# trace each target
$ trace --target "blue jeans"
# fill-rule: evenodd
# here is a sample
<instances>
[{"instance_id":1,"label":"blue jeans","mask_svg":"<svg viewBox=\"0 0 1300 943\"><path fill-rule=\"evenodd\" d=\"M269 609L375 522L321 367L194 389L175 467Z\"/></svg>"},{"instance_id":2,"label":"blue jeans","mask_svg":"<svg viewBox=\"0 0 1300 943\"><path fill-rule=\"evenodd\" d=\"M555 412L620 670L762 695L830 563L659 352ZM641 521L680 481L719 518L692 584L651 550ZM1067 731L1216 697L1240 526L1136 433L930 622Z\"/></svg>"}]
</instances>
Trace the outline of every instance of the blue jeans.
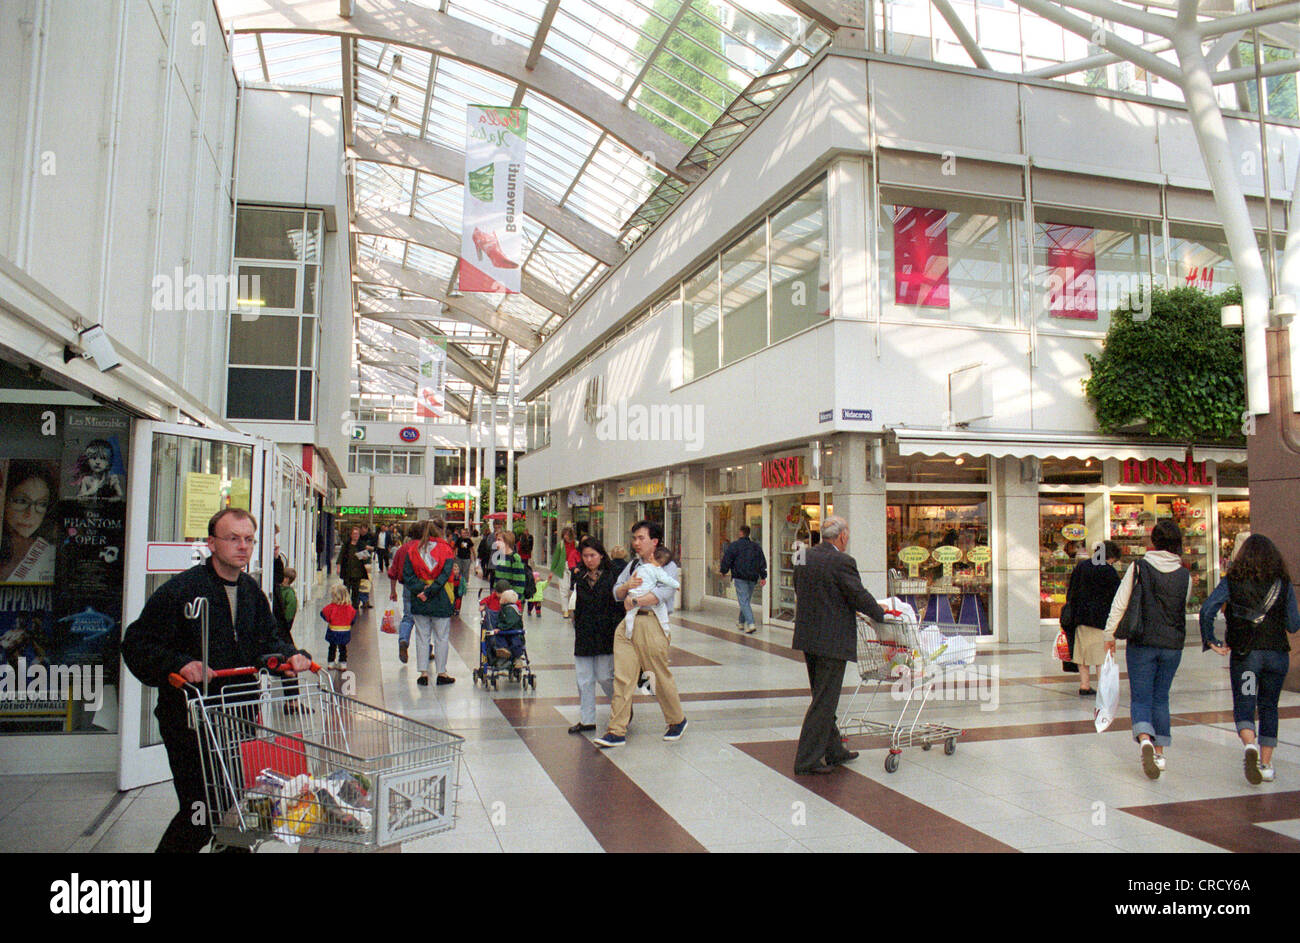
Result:
<instances>
[{"instance_id":1,"label":"blue jeans","mask_svg":"<svg viewBox=\"0 0 1300 943\"><path fill-rule=\"evenodd\" d=\"M1229 669L1232 689L1234 718L1238 732L1247 729L1255 731L1255 718L1258 710L1259 727L1257 740L1260 746L1275 747L1277 743L1278 723L1278 703L1289 668L1289 656L1287 652L1258 650L1241 656L1234 652L1230 658Z\"/></svg>"},{"instance_id":2,"label":"blue jeans","mask_svg":"<svg viewBox=\"0 0 1300 943\"><path fill-rule=\"evenodd\" d=\"M750 603L757 582L739 579L732 577L739 605L739 621L741 625L753 625L755 622Z\"/></svg>"},{"instance_id":3,"label":"blue jeans","mask_svg":"<svg viewBox=\"0 0 1300 943\"><path fill-rule=\"evenodd\" d=\"M1135 740L1144 733L1153 738L1156 745L1165 746L1171 744L1169 694L1173 679L1183 654L1182 649L1166 649L1131 643L1126 644L1126 659L1130 686L1132 729Z\"/></svg>"},{"instance_id":4,"label":"blue jeans","mask_svg":"<svg viewBox=\"0 0 1300 943\"><path fill-rule=\"evenodd\" d=\"M414 623L414 615L412 611L412 601L409 589L403 588L402 592L403 602L403 616L399 625L399 643L409 643Z\"/></svg>"}]
</instances>

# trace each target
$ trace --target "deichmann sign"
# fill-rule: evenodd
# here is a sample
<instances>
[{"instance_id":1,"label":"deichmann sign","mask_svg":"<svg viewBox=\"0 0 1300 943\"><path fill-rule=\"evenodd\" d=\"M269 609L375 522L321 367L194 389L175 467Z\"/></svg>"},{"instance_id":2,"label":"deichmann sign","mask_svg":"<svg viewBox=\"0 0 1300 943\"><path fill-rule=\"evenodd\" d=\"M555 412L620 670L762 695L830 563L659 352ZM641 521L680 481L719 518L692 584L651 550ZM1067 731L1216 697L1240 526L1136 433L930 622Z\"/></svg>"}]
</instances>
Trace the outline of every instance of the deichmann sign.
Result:
<instances>
[{"instance_id":1,"label":"deichmann sign","mask_svg":"<svg viewBox=\"0 0 1300 943\"><path fill-rule=\"evenodd\" d=\"M341 515L362 515L370 513L373 510L367 506L344 506L339 508L337 513ZM379 515L393 515L404 516L408 513L406 508L388 507L374 507L373 513Z\"/></svg>"},{"instance_id":2,"label":"deichmann sign","mask_svg":"<svg viewBox=\"0 0 1300 943\"><path fill-rule=\"evenodd\" d=\"M1214 482L1208 478L1205 461L1193 462L1190 457L1182 461L1170 459L1164 460L1151 459L1144 461L1136 459L1126 459L1121 466L1121 484L1174 485L1194 485L1211 486Z\"/></svg>"},{"instance_id":3,"label":"deichmann sign","mask_svg":"<svg viewBox=\"0 0 1300 943\"><path fill-rule=\"evenodd\" d=\"M761 482L764 489L770 489L806 485L807 479L804 468L804 456L789 456L763 461L761 468Z\"/></svg>"}]
</instances>

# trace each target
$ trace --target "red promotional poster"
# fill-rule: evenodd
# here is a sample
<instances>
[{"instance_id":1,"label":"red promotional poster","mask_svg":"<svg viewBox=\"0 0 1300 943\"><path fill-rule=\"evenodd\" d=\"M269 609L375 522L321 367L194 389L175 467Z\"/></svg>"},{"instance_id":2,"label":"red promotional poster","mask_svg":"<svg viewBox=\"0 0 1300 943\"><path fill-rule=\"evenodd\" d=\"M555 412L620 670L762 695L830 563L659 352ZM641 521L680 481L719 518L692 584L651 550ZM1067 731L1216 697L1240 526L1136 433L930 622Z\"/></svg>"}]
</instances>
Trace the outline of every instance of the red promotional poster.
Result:
<instances>
[{"instance_id":1,"label":"red promotional poster","mask_svg":"<svg viewBox=\"0 0 1300 943\"><path fill-rule=\"evenodd\" d=\"M895 299L897 304L917 305L938 308L949 308L947 210L899 206L894 217L894 255Z\"/></svg>"},{"instance_id":2,"label":"red promotional poster","mask_svg":"<svg viewBox=\"0 0 1300 943\"><path fill-rule=\"evenodd\" d=\"M1090 227L1048 223L1042 228L1047 241L1048 293L1048 310L1051 317L1090 320L1098 320L1096 286L1094 230Z\"/></svg>"}]
</instances>

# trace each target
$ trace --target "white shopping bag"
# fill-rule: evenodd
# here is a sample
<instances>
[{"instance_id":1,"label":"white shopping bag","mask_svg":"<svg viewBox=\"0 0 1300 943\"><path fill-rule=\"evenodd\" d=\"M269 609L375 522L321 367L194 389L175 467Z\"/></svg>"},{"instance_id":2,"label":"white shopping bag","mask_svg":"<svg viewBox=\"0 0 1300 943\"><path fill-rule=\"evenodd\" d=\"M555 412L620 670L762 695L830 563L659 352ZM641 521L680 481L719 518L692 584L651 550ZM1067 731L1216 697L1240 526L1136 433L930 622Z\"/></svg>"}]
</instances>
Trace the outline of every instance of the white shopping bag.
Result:
<instances>
[{"instance_id":1,"label":"white shopping bag","mask_svg":"<svg viewBox=\"0 0 1300 943\"><path fill-rule=\"evenodd\" d=\"M1100 675L1097 686L1097 695L1095 707L1095 726L1098 733L1105 731L1113 722L1117 710L1119 695L1119 670L1114 660L1112 653L1108 652L1100 671Z\"/></svg>"}]
</instances>

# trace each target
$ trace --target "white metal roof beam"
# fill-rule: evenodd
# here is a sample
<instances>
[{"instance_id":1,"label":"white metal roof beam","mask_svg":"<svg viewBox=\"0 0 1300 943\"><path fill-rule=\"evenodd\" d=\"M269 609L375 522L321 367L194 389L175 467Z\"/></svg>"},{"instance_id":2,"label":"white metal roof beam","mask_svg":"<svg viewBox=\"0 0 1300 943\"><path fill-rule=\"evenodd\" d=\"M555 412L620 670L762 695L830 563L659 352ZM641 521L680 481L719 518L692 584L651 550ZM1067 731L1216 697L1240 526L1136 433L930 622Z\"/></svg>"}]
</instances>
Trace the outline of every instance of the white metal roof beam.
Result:
<instances>
[{"instance_id":1,"label":"white metal roof beam","mask_svg":"<svg viewBox=\"0 0 1300 943\"><path fill-rule=\"evenodd\" d=\"M356 0L352 18L340 18L335 0L226 0L220 10L236 32L253 33L268 32L336 34L418 48L481 68L525 85L595 123L664 172L690 181L699 174L678 167L687 150L684 144L642 116L619 103L561 65L540 57L532 69L526 68L529 50L488 30L452 16L397 0Z\"/></svg>"},{"instance_id":2,"label":"white metal roof beam","mask_svg":"<svg viewBox=\"0 0 1300 943\"><path fill-rule=\"evenodd\" d=\"M1248 29L1258 26L1265 26L1277 23L1295 23L1300 16L1300 2L1289 2L1275 5L1250 13L1236 14L1202 22L1197 24L1197 31L1202 39L1208 39L1231 31Z\"/></svg>"},{"instance_id":3,"label":"white metal roof beam","mask_svg":"<svg viewBox=\"0 0 1300 943\"><path fill-rule=\"evenodd\" d=\"M865 0L783 0L784 5L792 9L805 18L812 20L832 33L841 28L866 29Z\"/></svg>"},{"instance_id":4,"label":"white metal roof beam","mask_svg":"<svg viewBox=\"0 0 1300 943\"><path fill-rule=\"evenodd\" d=\"M964 23L947 0L931 0L932 4L952 30L976 67L990 71L996 71Z\"/></svg>"},{"instance_id":5,"label":"white metal roof beam","mask_svg":"<svg viewBox=\"0 0 1300 943\"><path fill-rule=\"evenodd\" d=\"M417 373L405 365L391 361L386 361L367 357L363 355L358 355L358 363L378 368L391 375L405 379L409 379L413 384L419 381ZM444 389L444 394L447 406L451 412L463 419L468 419L470 413L468 404L464 397Z\"/></svg>"},{"instance_id":6,"label":"white metal roof beam","mask_svg":"<svg viewBox=\"0 0 1300 943\"><path fill-rule=\"evenodd\" d=\"M548 0L547 4L540 19L538 27L531 46L525 61L525 68L530 71L535 68L539 60L554 18L559 6L559 0Z\"/></svg>"},{"instance_id":7,"label":"white metal roof beam","mask_svg":"<svg viewBox=\"0 0 1300 943\"><path fill-rule=\"evenodd\" d=\"M402 134L381 132L360 126L357 130L353 151L358 159L413 169L444 179L459 182L464 178L465 157L462 151ZM554 231L571 244L608 265L615 265L626 255L616 240L572 210L566 209L531 186L525 186L524 213L540 224Z\"/></svg>"},{"instance_id":8,"label":"white metal roof beam","mask_svg":"<svg viewBox=\"0 0 1300 943\"><path fill-rule=\"evenodd\" d=\"M1091 39L1099 39L1102 47L1181 87L1183 83L1182 75L1178 67L1098 26L1090 21L1070 13L1059 5L1045 0L1014 0L1018 5L1078 35Z\"/></svg>"},{"instance_id":9,"label":"white metal roof beam","mask_svg":"<svg viewBox=\"0 0 1300 943\"><path fill-rule=\"evenodd\" d=\"M462 250L459 237L438 224L413 217L360 206L350 232L355 235L371 235L388 238L396 238L416 243L457 258ZM563 316L569 313L568 298L560 289L524 271L522 275L522 293L545 308Z\"/></svg>"},{"instance_id":10,"label":"white metal roof beam","mask_svg":"<svg viewBox=\"0 0 1300 943\"><path fill-rule=\"evenodd\" d=\"M403 268L395 263L359 258L353 276L362 282L389 286L412 292L443 303L445 307L445 316L457 320L467 320L502 335L525 349L534 350L540 345L541 336L525 324L499 312L486 300L466 294L458 298L449 297L435 278L426 274Z\"/></svg>"},{"instance_id":11,"label":"white metal roof beam","mask_svg":"<svg viewBox=\"0 0 1300 943\"><path fill-rule=\"evenodd\" d=\"M1113 0L1060 0L1060 6L1072 8L1096 17L1162 37L1171 37L1175 19L1170 17L1149 13L1127 4L1122 4Z\"/></svg>"},{"instance_id":12,"label":"white metal roof beam","mask_svg":"<svg viewBox=\"0 0 1300 943\"><path fill-rule=\"evenodd\" d=\"M446 335L424 322L414 320L388 317L384 318L362 315L365 319L389 325L409 333L413 339L443 340L447 341L446 346L449 372L474 385L490 390L493 375L479 362L456 344ZM364 340L360 342L373 349L378 349Z\"/></svg>"}]
</instances>

